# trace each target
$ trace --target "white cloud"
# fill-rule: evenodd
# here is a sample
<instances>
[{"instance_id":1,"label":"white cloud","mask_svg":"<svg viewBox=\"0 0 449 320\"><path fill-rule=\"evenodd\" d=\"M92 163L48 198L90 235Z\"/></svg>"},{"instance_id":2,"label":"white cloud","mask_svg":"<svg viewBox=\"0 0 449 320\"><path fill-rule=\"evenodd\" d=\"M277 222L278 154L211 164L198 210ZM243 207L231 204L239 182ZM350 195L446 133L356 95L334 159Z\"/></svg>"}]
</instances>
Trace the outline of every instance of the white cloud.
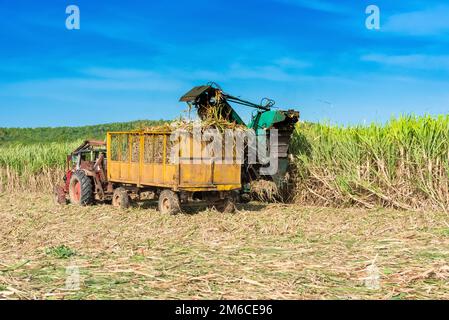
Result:
<instances>
[{"instance_id":1,"label":"white cloud","mask_svg":"<svg viewBox=\"0 0 449 320\"><path fill-rule=\"evenodd\" d=\"M362 61L374 62L385 65L392 66L407 68L411 69L426 70L442 70L449 71L449 55L422 55L418 54L408 55L396 55L374 54L369 54L361 57Z\"/></svg>"},{"instance_id":2,"label":"white cloud","mask_svg":"<svg viewBox=\"0 0 449 320\"><path fill-rule=\"evenodd\" d=\"M80 71L85 76L60 78L39 79L8 83L0 85L0 96L6 97L15 96L23 98L44 98L59 101L64 101L68 100L85 102L84 98L94 96L101 96L107 99L112 99L119 94L130 94L134 95L141 94L171 93L189 86L188 82L178 79L172 75L145 70L101 68L91 68Z\"/></svg>"},{"instance_id":3,"label":"white cloud","mask_svg":"<svg viewBox=\"0 0 449 320\"><path fill-rule=\"evenodd\" d=\"M241 63L235 63L230 65L227 70L223 73L223 77L231 80L234 79L253 79L273 81L291 81L301 75L299 71L312 65L308 62L288 57L282 57L284 58L274 59L271 63L262 65L248 65Z\"/></svg>"},{"instance_id":4,"label":"white cloud","mask_svg":"<svg viewBox=\"0 0 449 320\"><path fill-rule=\"evenodd\" d=\"M275 62L275 64L279 66L284 68L297 69L301 69L306 68L311 66L311 64L309 62L301 60L288 57L282 57L284 58L277 59Z\"/></svg>"},{"instance_id":5,"label":"white cloud","mask_svg":"<svg viewBox=\"0 0 449 320\"><path fill-rule=\"evenodd\" d=\"M239 64L233 64L230 68L226 73L228 78L233 79L256 79L274 81L288 81L292 79L292 75L287 73L281 68L277 66L270 65L264 66L247 66Z\"/></svg>"},{"instance_id":6,"label":"white cloud","mask_svg":"<svg viewBox=\"0 0 449 320\"><path fill-rule=\"evenodd\" d=\"M145 70L134 69L122 68L114 69L116 68L107 68L94 67L88 68L83 70L82 73L91 76L99 78L116 79L126 80L129 79L138 79L159 77L159 75L153 71Z\"/></svg>"},{"instance_id":7,"label":"white cloud","mask_svg":"<svg viewBox=\"0 0 449 320\"><path fill-rule=\"evenodd\" d=\"M277 0L278 2L282 2L288 4L293 5L304 8L313 10L318 11L333 13L343 13L349 10L348 9L348 8L340 3L340 4L329 2L331 1L315 0Z\"/></svg>"},{"instance_id":8,"label":"white cloud","mask_svg":"<svg viewBox=\"0 0 449 320\"><path fill-rule=\"evenodd\" d=\"M288 57L275 59L270 63L253 66L242 63L231 63L224 67L220 72L206 69L194 69L196 70L170 68L161 70L143 69L92 67L79 70L79 75L75 76L29 80L0 85L0 96L4 97L17 96L28 98L50 99L63 102L65 100L81 102L92 96L102 96L109 97L110 93L114 96L126 94L168 94L181 92L195 83L213 81L219 82L242 80L256 80L282 82L294 80L298 75L297 71L310 65L306 62Z\"/></svg>"},{"instance_id":9,"label":"white cloud","mask_svg":"<svg viewBox=\"0 0 449 320\"><path fill-rule=\"evenodd\" d=\"M449 34L449 6L437 6L435 7L423 10L397 14L390 17L382 28L385 31L411 35L424 36L434 35Z\"/></svg>"}]
</instances>

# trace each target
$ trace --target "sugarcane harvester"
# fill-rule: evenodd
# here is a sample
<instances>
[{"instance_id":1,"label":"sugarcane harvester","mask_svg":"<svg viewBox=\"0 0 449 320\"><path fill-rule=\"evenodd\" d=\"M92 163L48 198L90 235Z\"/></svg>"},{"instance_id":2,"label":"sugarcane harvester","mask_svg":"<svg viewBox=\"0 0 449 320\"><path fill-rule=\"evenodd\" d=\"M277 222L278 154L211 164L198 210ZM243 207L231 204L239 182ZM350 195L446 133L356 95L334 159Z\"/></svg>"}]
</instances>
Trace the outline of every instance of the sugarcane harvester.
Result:
<instances>
[{"instance_id":1,"label":"sugarcane harvester","mask_svg":"<svg viewBox=\"0 0 449 320\"><path fill-rule=\"evenodd\" d=\"M216 85L211 84L194 88L180 99L197 109L200 119L206 122L211 120L211 115L221 121L254 130L256 140L270 141L272 133L271 129L277 129L278 135L276 154L269 157L275 159L277 170L274 174L264 174L262 169L266 163L248 160L250 144L247 144L242 163L234 152L229 163L221 163L211 154L201 163L177 161L171 158L172 153L183 159L192 160L203 154L190 153L190 147L197 142L195 135L187 135L186 141L181 135L172 140L175 129L171 127L153 128L120 132L108 132L106 141L86 141L67 157L67 165L62 184L57 185L54 190L56 203L66 204L68 199L73 204L85 206L100 201L111 201L114 206L124 208L130 207L130 199L142 199L143 193L150 193L158 202L159 212L174 214L182 211L181 207L189 204L204 203L222 212L234 212L236 200L249 200L253 181L269 181L281 187L287 180L289 165L289 145L295 125L299 120L299 112L292 110L285 111L273 109L274 101L265 98L261 104L255 104L225 93ZM256 112L247 126L229 103L234 103L254 108ZM232 148L237 150L237 142L233 141ZM180 145L179 151L173 146Z\"/></svg>"},{"instance_id":2,"label":"sugarcane harvester","mask_svg":"<svg viewBox=\"0 0 449 320\"><path fill-rule=\"evenodd\" d=\"M300 112L293 110L281 110L274 107L275 103L272 99L264 98L259 105L225 93L215 82L209 84L195 87L183 96L181 97L180 101L186 102L190 108L195 107L201 120L207 120L211 113L211 109L221 118L254 131L257 141L266 140L262 145L270 146L270 140L272 132L270 129L277 129L277 143L276 154L271 154L272 158L276 159L277 163L277 170L275 174L264 174L262 168L267 165L260 162L251 164L248 160L248 149L252 146L247 146L245 153L245 157L242 169L242 199L248 199L251 189L252 182L261 180L274 182L278 190L284 190L288 189L291 182L289 172L290 161L289 146L295 127L299 120ZM256 109L247 125L231 105L231 103Z\"/></svg>"}]
</instances>

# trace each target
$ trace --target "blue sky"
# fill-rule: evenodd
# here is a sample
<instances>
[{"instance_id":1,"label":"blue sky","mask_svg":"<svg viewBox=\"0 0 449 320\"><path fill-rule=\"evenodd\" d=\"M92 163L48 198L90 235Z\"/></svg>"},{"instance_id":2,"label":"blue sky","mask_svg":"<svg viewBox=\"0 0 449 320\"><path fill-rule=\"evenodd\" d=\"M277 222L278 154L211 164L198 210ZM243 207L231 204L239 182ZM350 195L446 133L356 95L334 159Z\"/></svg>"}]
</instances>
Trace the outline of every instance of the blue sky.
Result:
<instances>
[{"instance_id":1,"label":"blue sky","mask_svg":"<svg viewBox=\"0 0 449 320\"><path fill-rule=\"evenodd\" d=\"M362 0L256 0L250 1L218 0L196 1L40 0L0 0L0 127L72 126L142 119L169 119L178 116L186 107L177 99L193 86L213 81L218 83L229 93L255 101L267 96L275 99L279 108L297 108L305 121L328 121L345 124L388 120L391 116L403 113L432 114L446 113L449 105L449 5L443 1L425 0L368 1ZM381 28L378 32L365 28L365 8L371 4L379 6L381 13ZM81 30L65 29L66 7L71 4L79 5L81 13ZM251 110L238 108L247 120Z\"/></svg>"}]
</instances>

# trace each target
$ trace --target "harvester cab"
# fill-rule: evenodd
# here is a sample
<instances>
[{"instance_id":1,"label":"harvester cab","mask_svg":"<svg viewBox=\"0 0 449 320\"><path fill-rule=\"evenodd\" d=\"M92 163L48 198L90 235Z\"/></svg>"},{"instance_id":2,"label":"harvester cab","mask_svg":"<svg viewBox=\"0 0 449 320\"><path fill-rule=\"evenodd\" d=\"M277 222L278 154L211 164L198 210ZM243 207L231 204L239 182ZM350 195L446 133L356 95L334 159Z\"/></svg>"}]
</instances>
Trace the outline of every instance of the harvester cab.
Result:
<instances>
[{"instance_id":1,"label":"harvester cab","mask_svg":"<svg viewBox=\"0 0 449 320\"><path fill-rule=\"evenodd\" d=\"M293 110L281 110L274 107L276 101L266 98L262 99L260 104L253 103L225 93L218 85L212 83L195 87L183 96L179 100L187 103L190 108L195 107L201 120L205 120L212 116L218 117L237 124L246 126L249 129L254 130L257 141L264 140L268 147L272 131L269 129L277 129L278 138L277 149L277 155L270 155L278 161L277 168L277 173L273 175L264 175L260 169L264 166L260 163L250 164L246 152L242 181L246 193L251 191L250 185L256 181L270 181L275 184L277 190L284 190L289 181L289 146L294 129L296 124L299 120L300 112ZM252 116L250 122L246 124L230 104L232 103L256 109Z\"/></svg>"}]
</instances>

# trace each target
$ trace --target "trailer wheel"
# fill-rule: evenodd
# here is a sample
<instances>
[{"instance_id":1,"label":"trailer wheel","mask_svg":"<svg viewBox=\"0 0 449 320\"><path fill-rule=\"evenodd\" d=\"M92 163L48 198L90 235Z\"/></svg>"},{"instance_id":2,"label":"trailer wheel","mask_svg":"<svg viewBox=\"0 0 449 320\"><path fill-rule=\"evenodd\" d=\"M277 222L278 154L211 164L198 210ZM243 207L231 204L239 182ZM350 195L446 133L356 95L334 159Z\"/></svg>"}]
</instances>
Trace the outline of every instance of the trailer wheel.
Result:
<instances>
[{"instance_id":1,"label":"trailer wheel","mask_svg":"<svg viewBox=\"0 0 449 320\"><path fill-rule=\"evenodd\" d=\"M115 207L118 207L122 209L126 209L130 207L130 198L125 188L118 188L114 190L112 201L112 205Z\"/></svg>"},{"instance_id":2,"label":"trailer wheel","mask_svg":"<svg viewBox=\"0 0 449 320\"><path fill-rule=\"evenodd\" d=\"M216 204L215 207L219 212L226 213L234 213L236 210L235 198L231 196L230 197L223 200Z\"/></svg>"},{"instance_id":3,"label":"trailer wheel","mask_svg":"<svg viewBox=\"0 0 449 320\"><path fill-rule=\"evenodd\" d=\"M91 178L86 175L84 171L78 169L72 176L70 181L69 190L70 202L73 204L83 206L91 205L94 201L93 186Z\"/></svg>"},{"instance_id":4,"label":"trailer wheel","mask_svg":"<svg viewBox=\"0 0 449 320\"><path fill-rule=\"evenodd\" d=\"M170 190L163 190L160 195L159 197L159 201L158 206L160 212L164 214L169 214L173 215L177 214L181 212L179 196L174 192Z\"/></svg>"},{"instance_id":5,"label":"trailer wheel","mask_svg":"<svg viewBox=\"0 0 449 320\"><path fill-rule=\"evenodd\" d=\"M248 193L242 193L240 196L240 203L246 204L252 201L251 195Z\"/></svg>"}]
</instances>

